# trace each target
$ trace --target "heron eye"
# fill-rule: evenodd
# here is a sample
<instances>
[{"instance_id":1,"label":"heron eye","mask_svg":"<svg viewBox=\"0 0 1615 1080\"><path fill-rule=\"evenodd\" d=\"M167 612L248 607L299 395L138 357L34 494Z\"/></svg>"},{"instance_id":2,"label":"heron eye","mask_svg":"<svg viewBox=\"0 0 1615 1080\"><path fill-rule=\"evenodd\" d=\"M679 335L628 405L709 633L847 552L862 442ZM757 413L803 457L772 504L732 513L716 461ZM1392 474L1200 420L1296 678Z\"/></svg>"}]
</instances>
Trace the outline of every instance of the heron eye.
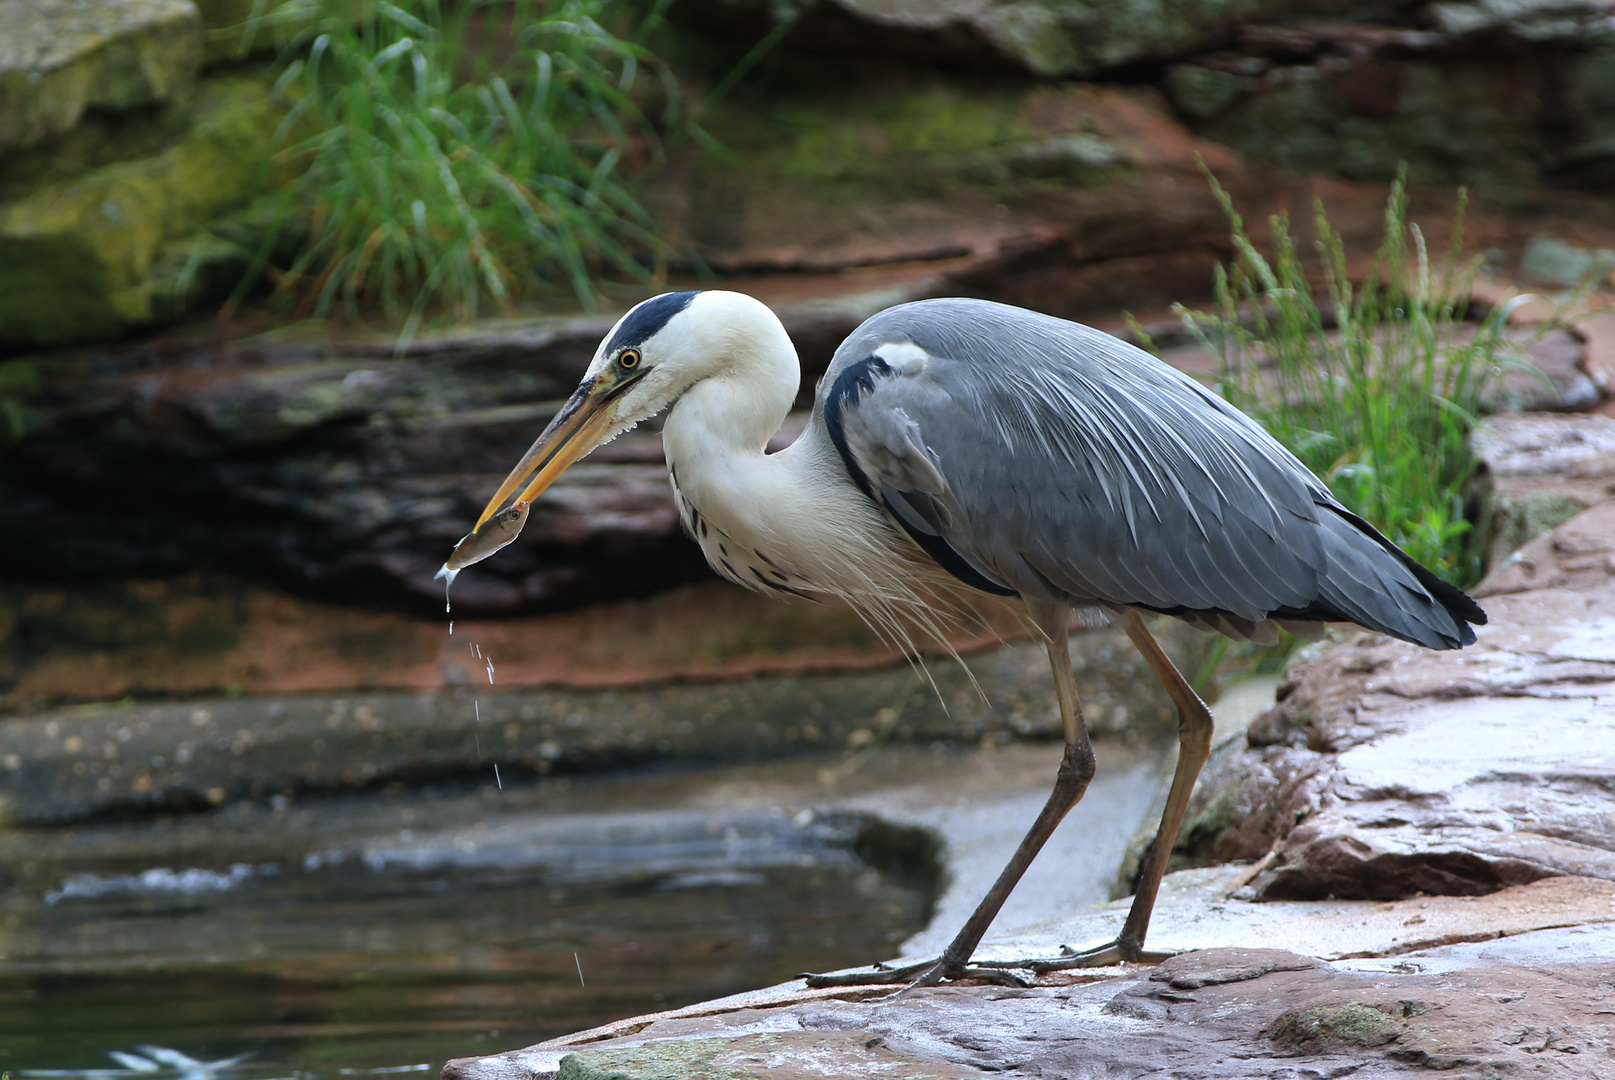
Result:
<instances>
[{"instance_id":1,"label":"heron eye","mask_svg":"<svg viewBox=\"0 0 1615 1080\"><path fill-rule=\"evenodd\" d=\"M636 349L629 348L624 350L619 356L618 361L619 366L624 369L633 369L637 367L641 360L641 353Z\"/></svg>"}]
</instances>

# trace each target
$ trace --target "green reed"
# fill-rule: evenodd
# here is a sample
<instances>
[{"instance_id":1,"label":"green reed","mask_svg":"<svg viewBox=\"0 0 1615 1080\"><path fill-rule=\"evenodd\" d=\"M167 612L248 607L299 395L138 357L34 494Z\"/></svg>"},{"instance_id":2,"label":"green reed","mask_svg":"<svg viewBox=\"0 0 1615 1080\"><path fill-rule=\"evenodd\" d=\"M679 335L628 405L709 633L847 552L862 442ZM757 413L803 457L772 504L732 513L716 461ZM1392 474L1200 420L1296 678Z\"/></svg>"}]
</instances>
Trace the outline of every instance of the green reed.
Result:
<instances>
[{"instance_id":1,"label":"green reed","mask_svg":"<svg viewBox=\"0 0 1615 1080\"><path fill-rule=\"evenodd\" d=\"M1398 175L1385 206L1383 238L1367 272L1355 286L1348 274L1345 246L1316 202L1313 228L1324 288L1316 297L1297 242L1284 216L1271 218L1271 257L1254 247L1228 194L1206 173L1231 225L1236 258L1216 271L1214 312L1207 314L1178 309L1196 334L1222 361L1218 391L1259 422L1325 482L1344 506L1372 523L1416 559L1453 584L1465 586L1478 582L1484 570L1484 544L1465 514L1466 486L1477 466L1468 446L1488 378L1506 366L1518 366L1515 347L1501 336L1508 312L1501 306L1478 324L1463 321L1480 259L1462 255L1465 196L1461 193L1450 248L1439 269L1433 269L1422 232L1408 220L1404 180Z\"/></svg>"},{"instance_id":2,"label":"green reed","mask_svg":"<svg viewBox=\"0 0 1615 1080\"><path fill-rule=\"evenodd\" d=\"M291 180L280 195L280 213L261 246L254 270L271 276L277 296L306 316L379 309L406 318L405 336L424 316L440 312L465 320L525 296L568 291L592 307L602 278L649 280L659 273L665 248L623 173L624 158L657 154L656 127L640 107L647 97L661 100L663 124L673 121L679 94L669 71L631 37L641 36L665 4L636 17L637 34L618 37L602 23L627 8L604 0L396 0L282 0L256 22L277 21L294 32L276 89L294 101L277 138L276 164ZM270 267L270 252L287 248L282 230L304 231L285 266Z\"/></svg>"}]
</instances>

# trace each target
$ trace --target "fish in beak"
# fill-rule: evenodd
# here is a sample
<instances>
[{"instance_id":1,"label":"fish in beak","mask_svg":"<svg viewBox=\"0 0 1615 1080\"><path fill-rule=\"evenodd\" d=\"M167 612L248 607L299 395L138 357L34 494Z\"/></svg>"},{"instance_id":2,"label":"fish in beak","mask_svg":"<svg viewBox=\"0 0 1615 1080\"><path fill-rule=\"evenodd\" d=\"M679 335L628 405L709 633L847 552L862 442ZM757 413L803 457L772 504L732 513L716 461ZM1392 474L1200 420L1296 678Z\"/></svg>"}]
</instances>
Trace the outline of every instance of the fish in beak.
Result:
<instances>
[{"instance_id":1,"label":"fish in beak","mask_svg":"<svg viewBox=\"0 0 1615 1080\"><path fill-rule=\"evenodd\" d=\"M459 571L487 558L515 540L525 524L532 501L549 487L570 465L597 446L611 429L617 415L617 400L634 380L610 369L582 383L501 484L484 509L473 531L462 538L436 577L452 581ZM507 507L506 500L520 489L520 494Z\"/></svg>"}]
</instances>

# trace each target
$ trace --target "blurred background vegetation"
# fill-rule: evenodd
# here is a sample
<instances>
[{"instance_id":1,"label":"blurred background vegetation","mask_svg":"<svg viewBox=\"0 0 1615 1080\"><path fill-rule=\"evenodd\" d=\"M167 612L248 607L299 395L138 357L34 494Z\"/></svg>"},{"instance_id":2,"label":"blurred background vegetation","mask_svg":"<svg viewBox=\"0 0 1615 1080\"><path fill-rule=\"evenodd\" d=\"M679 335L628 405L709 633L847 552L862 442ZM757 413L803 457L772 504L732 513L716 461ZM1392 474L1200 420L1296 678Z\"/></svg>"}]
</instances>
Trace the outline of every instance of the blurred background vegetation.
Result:
<instances>
[{"instance_id":1,"label":"blurred background vegetation","mask_svg":"<svg viewBox=\"0 0 1615 1080\"><path fill-rule=\"evenodd\" d=\"M681 98L674 74L640 43L662 22L660 10L638 11L593 0L553 4L374 4L355 18L354 5L326 0L288 0L249 20L242 36L247 50L260 30L288 35L275 88L293 101L277 135L276 169L292 177L254 266L265 262L281 232L296 254L286 267L272 267L276 294L299 312L323 316L339 305L349 315L368 307L416 321L430 312L465 320L490 307L497 311L545 286L568 288L585 307L595 307L597 277L647 282L666 262L650 216L617 172L625 157L641 172L661 154L661 133L679 126Z\"/></svg>"}]
</instances>

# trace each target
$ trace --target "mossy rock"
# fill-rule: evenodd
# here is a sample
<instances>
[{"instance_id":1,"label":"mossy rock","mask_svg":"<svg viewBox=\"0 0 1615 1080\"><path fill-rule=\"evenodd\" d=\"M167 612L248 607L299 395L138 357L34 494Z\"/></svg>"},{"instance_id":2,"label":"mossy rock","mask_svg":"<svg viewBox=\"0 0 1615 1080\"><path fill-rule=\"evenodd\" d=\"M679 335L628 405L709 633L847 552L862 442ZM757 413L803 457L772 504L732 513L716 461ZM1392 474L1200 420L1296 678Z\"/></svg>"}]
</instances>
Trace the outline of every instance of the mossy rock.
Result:
<instances>
[{"instance_id":1,"label":"mossy rock","mask_svg":"<svg viewBox=\"0 0 1615 1080\"><path fill-rule=\"evenodd\" d=\"M156 315L150 271L162 246L266 190L273 179L266 150L283 113L272 101L267 73L223 75L205 82L188 130L180 140L155 155L97 168L74 180L50 184L0 208L0 342L53 345L101 339L152 321Z\"/></svg>"},{"instance_id":2,"label":"mossy rock","mask_svg":"<svg viewBox=\"0 0 1615 1080\"><path fill-rule=\"evenodd\" d=\"M1452 61L1386 61L1383 69L1367 67L1354 76L1306 65L1276 69L1261 80L1236 81L1236 77L1200 72L1170 83L1175 104L1190 116L1212 118L1198 129L1203 135L1245 152L1300 171L1324 170L1364 179L1389 179L1405 163L1411 180L1430 184L1477 183L1515 189L1533 183L1548 155L1540 118L1543 85L1533 62L1519 58L1467 57ZM1497 85L1519 86L1520 92L1501 95L1493 92Z\"/></svg>"},{"instance_id":3,"label":"mossy rock","mask_svg":"<svg viewBox=\"0 0 1615 1080\"><path fill-rule=\"evenodd\" d=\"M1051 88L989 80L898 79L830 89L787 88L765 103L743 102L722 106L704 123L723 150L686 158L675 167L683 174L663 177L647 187L647 201L676 242L687 239L709 264L724 270L744 269L757 256L772 267L777 253L801 253L801 266L875 263L936 256L913 246L939 243L937 237L979 231L1010 210L1044 194L1100 187L1130 169L1125 151L1103 132L1102 105L1082 88Z\"/></svg>"},{"instance_id":4,"label":"mossy rock","mask_svg":"<svg viewBox=\"0 0 1615 1080\"><path fill-rule=\"evenodd\" d=\"M1352 1001L1339 1004L1321 1004L1290 1011L1281 1016L1272 1029L1271 1039L1313 1054L1327 1048L1353 1047L1372 1048L1396 1041L1402 1034L1403 1026L1398 1019L1375 1005ZM1415 1016L1424 1010L1416 1003L1408 1002L1403 1010L1405 1015Z\"/></svg>"},{"instance_id":5,"label":"mossy rock","mask_svg":"<svg viewBox=\"0 0 1615 1080\"><path fill-rule=\"evenodd\" d=\"M0 152L27 147L73 129L88 110L118 112L148 107L183 98L194 82L202 59L202 21L192 0L0 0Z\"/></svg>"}]
</instances>

